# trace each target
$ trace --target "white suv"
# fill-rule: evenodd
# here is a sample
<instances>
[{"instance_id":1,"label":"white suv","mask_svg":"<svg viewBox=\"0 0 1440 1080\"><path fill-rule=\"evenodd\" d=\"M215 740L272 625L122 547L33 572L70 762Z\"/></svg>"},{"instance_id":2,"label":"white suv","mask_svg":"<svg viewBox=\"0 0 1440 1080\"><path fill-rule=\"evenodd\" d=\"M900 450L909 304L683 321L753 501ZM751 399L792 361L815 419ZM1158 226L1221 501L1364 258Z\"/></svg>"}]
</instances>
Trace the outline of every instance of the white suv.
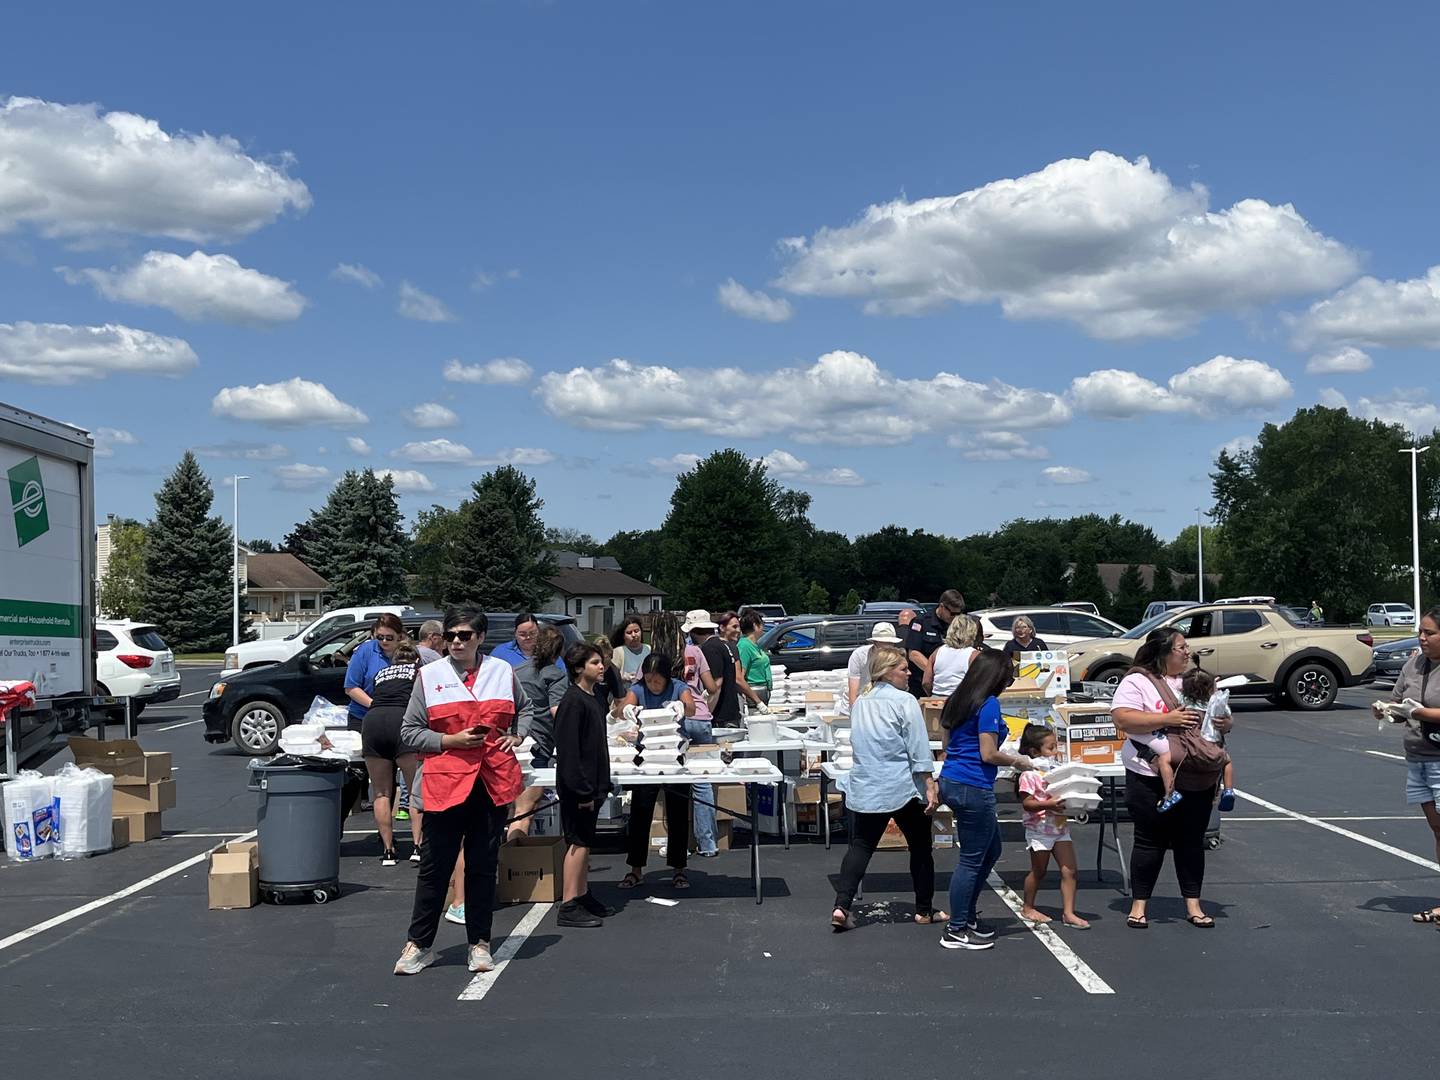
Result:
<instances>
[{"instance_id":1,"label":"white suv","mask_svg":"<svg viewBox=\"0 0 1440 1080\"><path fill-rule=\"evenodd\" d=\"M1416 623L1415 611L1407 604L1399 603L1375 603L1368 608L1366 616L1366 625L1373 627L1403 626L1414 627Z\"/></svg>"},{"instance_id":2,"label":"white suv","mask_svg":"<svg viewBox=\"0 0 1440 1080\"><path fill-rule=\"evenodd\" d=\"M382 614L389 613L404 618L414 618L419 612L407 605L374 605L365 607L342 608L326 612L304 628L282 639L252 641L233 645L226 650L222 677L233 672L282 662L297 654L308 644L343 626L357 621L372 622Z\"/></svg>"},{"instance_id":3,"label":"white suv","mask_svg":"<svg viewBox=\"0 0 1440 1080\"><path fill-rule=\"evenodd\" d=\"M176 666L173 653L166 645L154 625L125 620L121 621L96 621L94 634L95 640L97 691L103 694L131 698L131 715L138 715L146 705L174 700L181 695L181 676Z\"/></svg>"},{"instance_id":4,"label":"white suv","mask_svg":"<svg viewBox=\"0 0 1440 1080\"><path fill-rule=\"evenodd\" d=\"M985 644L998 649L1011 639L1011 626L1016 617L1024 615L1030 618L1035 627L1037 637L1053 649L1096 638L1118 637L1126 632L1126 628L1103 617L1079 610L1054 607L1015 607L983 610L971 613L982 623Z\"/></svg>"}]
</instances>

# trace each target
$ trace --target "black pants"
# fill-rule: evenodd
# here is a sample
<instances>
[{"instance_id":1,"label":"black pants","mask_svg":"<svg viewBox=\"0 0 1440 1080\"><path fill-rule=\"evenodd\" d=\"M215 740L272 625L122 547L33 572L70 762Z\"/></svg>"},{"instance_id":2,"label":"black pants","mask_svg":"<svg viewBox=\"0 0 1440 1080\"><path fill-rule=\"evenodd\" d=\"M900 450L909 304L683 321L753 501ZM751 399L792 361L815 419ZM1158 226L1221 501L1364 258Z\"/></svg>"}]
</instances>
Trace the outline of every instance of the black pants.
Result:
<instances>
[{"instance_id":1,"label":"black pants","mask_svg":"<svg viewBox=\"0 0 1440 1080\"><path fill-rule=\"evenodd\" d=\"M667 864L678 871L687 866L690 837L691 805L681 785L637 785L631 789L631 805L627 836L627 862L629 866L643 868L646 864L649 850L650 832L659 793L663 790L665 797L665 817L667 833Z\"/></svg>"},{"instance_id":2,"label":"black pants","mask_svg":"<svg viewBox=\"0 0 1440 1080\"><path fill-rule=\"evenodd\" d=\"M1140 900L1150 899L1167 851L1171 851L1182 896L1188 899L1199 899L1203 885L1205 854L1204 838L1215 794L1215 787L1200 791L1181 790L1182 800L1162 815L1155 806L1164 796L1163 780L1129 771L1126 775L1126 803L1134 828L1134 840L1131 861L1132 898Z\"/></svg>"},{"instance_id":3,"label":"black pants","mask_svg":"<svg viewBox=\"0 0 1440 1080\"><path fill-rule=\"evenodd\" d=\"M497 807L491 799L479 775L466 801L443 811L425 811L424 840L408 939L425 949L432 946L444 908L447 888L463 843L466 861L464 875L466 931L470 945L491 939L500 845L509 805Z\"/></svg>"},{"instance_id":4,"label":"black pants","mask_svg":"<svg viewBox=\"0 0 1440 1080\"><path fill-rule=\"evenodd\" d=\"M848 911L874 852L889 822L893 818L906 840L910 856L910 868L918 913L929 913L933 908L935 874L933 854L932 819L925 813L923 804L916 798L894 813L853 813L853 829L850 844L842 862L835 906Z\"/></svg>"}]
</instances>

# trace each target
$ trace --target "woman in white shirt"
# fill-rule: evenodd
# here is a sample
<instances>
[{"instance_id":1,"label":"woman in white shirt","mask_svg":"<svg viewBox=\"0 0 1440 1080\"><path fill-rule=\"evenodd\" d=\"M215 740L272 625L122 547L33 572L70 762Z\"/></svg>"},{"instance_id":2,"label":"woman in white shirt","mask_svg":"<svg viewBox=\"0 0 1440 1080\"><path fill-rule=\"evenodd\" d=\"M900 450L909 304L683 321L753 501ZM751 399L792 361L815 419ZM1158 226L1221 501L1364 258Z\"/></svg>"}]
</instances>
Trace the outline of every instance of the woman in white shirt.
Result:
<instances>
[{"instance_id":1,"label":"woman in white shirt","mask_svg":"<svg viewBox=\"0 0 1440 1080\"><path fill-rule=\"evenodd\" d=\"M879 645L903 646L903 640L896 632L895 628L890 622L878 622L873 627L866 644L862 645L852 653L847 666L847 692L840 704L839 712L843 716L850 716L850 709L868 684L869 659L872 646Z\"/></svg>"},{"instance_id":2,"label":"woman in white shirt","mask_svg":"<svg viewBox=\"0 0 1440 1080\"><path fill-rule=\"evenodd\" d=\"M916 902L915 922L925 925L949 919L946 913L934 909L934 870L931 817L940 802L924 720L917 700L908 693L908 665L904 654L893 646L877 644L870 649L869 687L851 707L851 727L854 767L837 781L853 817L852 837L841 867L831 924L836 933L856 926L850 908L869 861L892 819L906 838Z\"/></svg>"},{"instance_id":3,"label":"woman in white shirt","mask_svg":"<svg viewBox=\"0 0 1440 1080\"><path fill-rule=\"evenodd\" d=\"M928 694L939 697L949 697L958 687L968 671L971 661L978 651L976 644L980 637L980 624L978 620L966 615L958 615L950 622L944 642L930 657L928 669L923 677L923 685Z\"/></svg>"}]
</instances>

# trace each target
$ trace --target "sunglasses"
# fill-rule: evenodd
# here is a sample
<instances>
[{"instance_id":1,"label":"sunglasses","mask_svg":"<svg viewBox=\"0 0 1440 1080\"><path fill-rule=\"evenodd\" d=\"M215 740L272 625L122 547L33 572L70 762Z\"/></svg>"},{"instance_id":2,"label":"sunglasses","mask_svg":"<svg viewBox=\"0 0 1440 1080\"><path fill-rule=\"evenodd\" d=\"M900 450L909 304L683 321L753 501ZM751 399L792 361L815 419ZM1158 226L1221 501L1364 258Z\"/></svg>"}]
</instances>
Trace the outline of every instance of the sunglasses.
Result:
<instances>
[{"instance_id":1,"label":"sunglasses","mask_svg":"<svg viewBox=\"0 0 1440 1080\"><path fill-rule=\"evenodd\" d=\"M458 640L462 643L468 642L477 636L475 631L471 630L448 630L443 632L443 640L448 643Z\"/></svg>"},{"instance_id":2,"label":"sunglasses","mask_svg":"<svg viewBox=\"0 0 1440 1080\"><path fill-rule=\"evenodd\" d=\"M387 642L394 642L398 640L397 636L393 634L380 634L378 633L374 635L376 641Z\"/></svg>"}]
</instances>

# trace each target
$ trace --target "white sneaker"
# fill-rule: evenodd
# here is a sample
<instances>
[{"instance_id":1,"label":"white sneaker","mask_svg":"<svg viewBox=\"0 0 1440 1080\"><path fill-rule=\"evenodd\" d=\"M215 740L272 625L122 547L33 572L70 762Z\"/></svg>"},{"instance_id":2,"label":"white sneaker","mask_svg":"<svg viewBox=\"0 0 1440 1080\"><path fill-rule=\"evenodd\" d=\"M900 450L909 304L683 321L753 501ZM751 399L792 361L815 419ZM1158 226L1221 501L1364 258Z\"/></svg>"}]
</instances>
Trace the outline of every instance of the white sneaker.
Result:
<instances>
[{"instance_id":1,"label":"white sneaker","mask_svg":"<svg viewBox=\"0 0 1440 1080\"><path fill-rule=\"evenodd\" d=\"M468 955L468 970L473 973L489 972L494 970L495 964L488 943L484 942L469 946Z\"/></svg>"},{"instance_id":2,"label":"white sneaker","mask_svg":"<svg viewBox=\"0 0 1440 1080\"><path fill-rule=\"evenodd\" d=\"M413 942L407 942L394 968L394 975L414 975L433 963L436 958L432 949L422 949Z\"/></svg>"}]
</instances>

